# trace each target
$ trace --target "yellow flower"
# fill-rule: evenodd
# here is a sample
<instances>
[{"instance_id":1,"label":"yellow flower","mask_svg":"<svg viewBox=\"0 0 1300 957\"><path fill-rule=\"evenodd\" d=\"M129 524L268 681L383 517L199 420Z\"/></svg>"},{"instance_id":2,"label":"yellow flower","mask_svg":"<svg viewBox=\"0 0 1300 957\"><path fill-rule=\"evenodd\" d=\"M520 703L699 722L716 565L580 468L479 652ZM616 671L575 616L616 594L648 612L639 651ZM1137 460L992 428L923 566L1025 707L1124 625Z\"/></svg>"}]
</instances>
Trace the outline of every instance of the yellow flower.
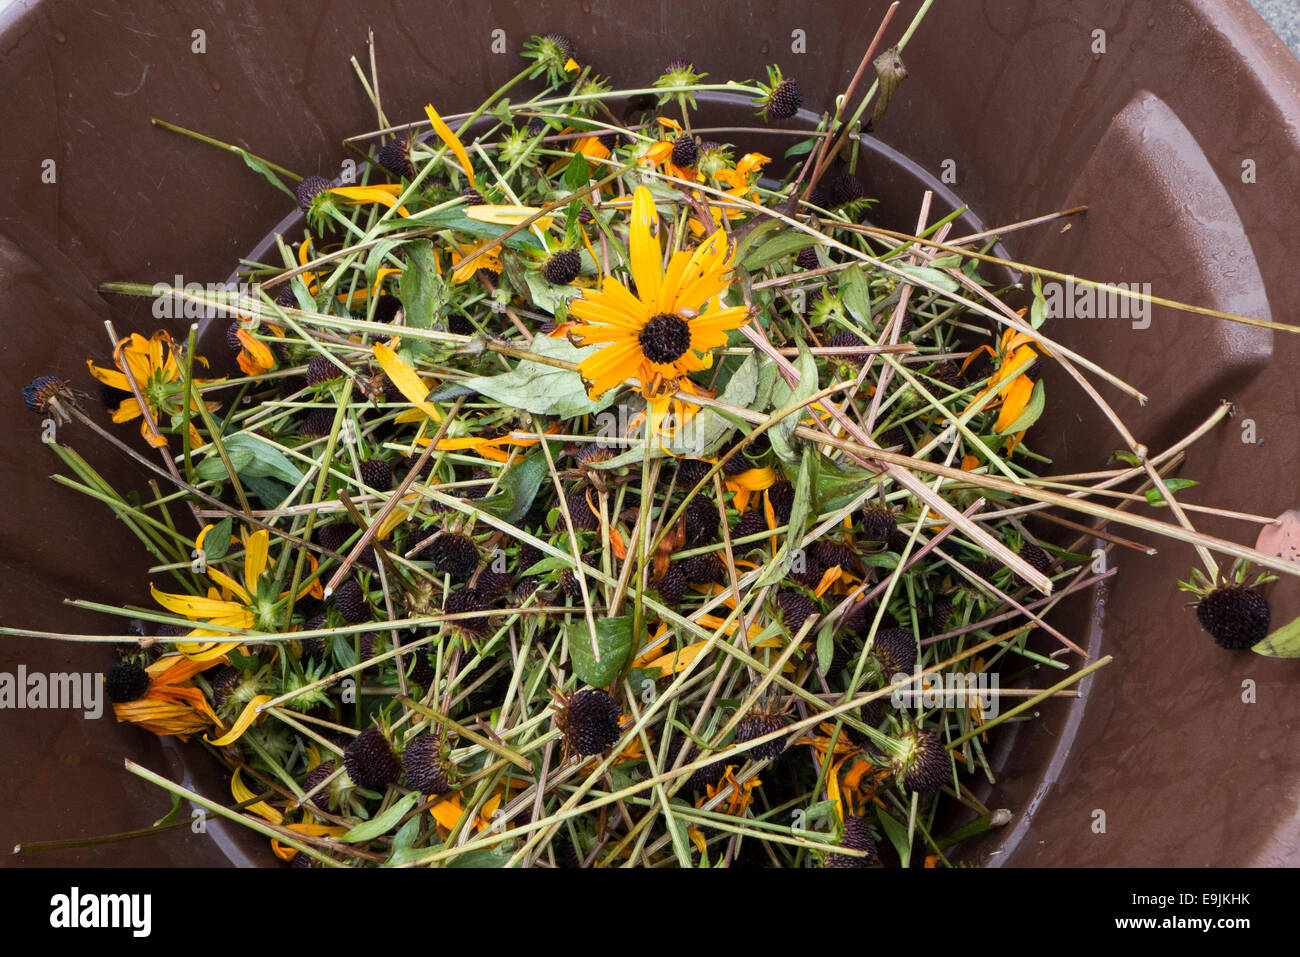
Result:
<instances>
[{"instance_id":1,"label":"yellow flower","mask_svg":"<svg viewBox=\"0 0 1300 957\"><path fill-rule=\"evenodd\" d=\"M454 283L465 283L481 269L500 274L503 269L499 244L462 266L457 265L486 245L486 240L475 243L467 249L454 245L450 254L453 267L452 279Z\"/></svg>"},{"instance_id":2,"label":"yellow flower","mask_svg":"<svg viewBox=\"0 0 1300 957\"><path fill-rule=\"evenodd\" d=\"M1041 352L1047 353L1043 346L1031 337L1013 329L1006 329L1002 336L997 350L984 344L968 355L962 366L963 371L978 356L986 351L1000 359L998 367L984 387L971 399L972 404L991 391L997 396L984 407L991 408L1001 403L1001 409L994 427L995 432L1002 433L1015 423L1027 406L1032 396L1035 383L1028 373Z\"/></svg>"},{"instance_id":3,"label":"yellow flower","mask_svg":"<svg viewBox=\"0 0 1300 957\"><path fill-rule=\"evenodd\" d=\"M185 400L183 376L174 342L166 332L159 330L149 340L134 332L130 337L120 340L114 352L116 370L95 366L91 360L87 362L91 375L100 382L125 392L132 393L131 384L125 372L129 371L156 425L160 427L169 423L172 416L181 414ZM142 417L141 434L151 446L167 447L167 439L158 432L150 429L136 398L131 394L112 414L112 420L118 424ZM196 445L203 444L199 434L191 424L191 442ZM219 403L207 402L208 409L215 412ZM190 410L197 412L197 402L190 398ZM199 385L219 380L194 379ZM204 358L195 356L195 362L208 366Z\"/></svg>"},{"instance_id":4,"label":"yellow flower","mask_svg":"<svg viewBox=\"0 0 1300 957\"><path fill-rule=\"evenodd\" d=\"M727 331L742 326L747 319L746 306L708 308L731 281L732 253L724 233L717 231L694 251L682 250L673 254L665 271L658 237L654 233L658 218L649 189L638 187L633 198L630 232L630 269L637 291L635 296L616 278L607 275L599 291L589 291L570 304L570 312L584 322L571 329L583 344L603 344L603 348L579 364L579 371L590 383L590 394L595 398L633 376L640 378L646 398L658 397L660 413L668 411L673 393L661 393L658 384L672 382L682 385L689 374L712 367L712 350L726 343Z\"/></svg>"},{"instance_id":5,"label":"yellow flower","mask_svg":"<svg viewBox=\"0 0 1300 957\"><path fill-rule=\"evenodd\" d=\"M175 735L185 741L190 734L202 732L220 723L201 690L189 681L194 675L220 663L221 658L213 657L201 661L183 655L166 655L145 668L150 678L148 690L142 697L132 701L113 705L116 721L133 723L160 736Z\"/></svg>"},{"instance_id":6,"label":"yellow flower","mask_svg":"<svg viewBox=\"0 0 1300 957\"><path fill-rule=\"evenodd\" d=\"M660 117L658 122L673 133L669 138L658 141L651 146L641 158L642 165L662 166L665 173L670 176L688 181L704 181L704 175L695 170L678 166L671 158L676 139L683 131L681 125L668 117Z\"/></svg>"},{"instance_id":7,"label":"yellow flower","mask_svg":"<svg viewBox=\"0 0 1300 957\"><path fill-rule=\"evenodd\" d=\"M288 593L275 594L270 574L265 576L268 567L269 533L265 528L244 535L244 581L238 581L213 566L207 566L207 575L221 588L210 587L206 596L163 593L151 584L151 591L156 601L165 608L200 624L190 632L190 637L218 637L226 640L216 645L181 647L197 659L222 654L241 643L239 639L231 641L230 632L206 628L202 625L218 625L234 628L278 631L282 623L277 605ZM314 593L319 598L323 593L317 578L301 589L298 598ZM204 538L212 526L206 526L196 540L196 549L202 551ZM311 566L315 568L315 558L310 558Z\"/></svg>"},{"instance_id":8,"label":"yellow flower","mask_svg":"<svg viewBox=\"0 0 1300 957\"><path fill-rule=\"evenodd\" d=\"M397 198L401 193L404 187L400 184L376 184L367 186L353 186L332 188L329 192L340 196L350 201L352 205L361 205L375 203L391 208L395 206ZM401 217L406 217L410 215L408 210L404 205L396 210Z\"/></svg>"}]
</instances>

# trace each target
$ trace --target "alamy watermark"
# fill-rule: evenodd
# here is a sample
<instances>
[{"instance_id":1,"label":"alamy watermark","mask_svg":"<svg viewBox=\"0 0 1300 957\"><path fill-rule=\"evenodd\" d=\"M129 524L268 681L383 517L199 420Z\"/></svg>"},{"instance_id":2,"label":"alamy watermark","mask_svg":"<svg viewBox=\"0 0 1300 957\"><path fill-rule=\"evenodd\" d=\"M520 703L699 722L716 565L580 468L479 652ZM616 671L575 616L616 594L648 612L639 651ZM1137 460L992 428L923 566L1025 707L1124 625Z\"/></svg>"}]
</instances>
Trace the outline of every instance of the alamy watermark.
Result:
<instances>
[{"instance_id":1,"label":"alamy watermark","mask_svg":"<svg viewBox=\"0 0 1300 957\"><path fill-rule=\"evenodd\" d=\"M32 710L59 709L82 710L86 719L97 719L103 715L104 679L102 673L61 673L28 672L25 665L19 665L16 673L0 672L0 710Z\"/></svg>"},{"instance_id":2,"label":"alamy watermark","mask_svg":"<svg viewBox=\"0 0 1300 957\"><path fill-rule=\"evenodd\" d=\"M172 284L159 282L154 284L151 291L154 298L152 314L155 319L207 319L239 313L238 302L247 300L260 301L260 284L243 282L237 283L211 283L185 282L183 276L177 274Z\"/></svg>"},{"instance_id":3,"label":"alamy watermark","mask_svg":"<svg viewBox=\"0 0 1300 957\"><path fill-rule=\"evenodd\" d=\"M1130 321L1133 329L1147 329L1151 322L1151 283L1107 283L1105 288L1084 284L1076 284L1072 278L1063 283L1057 282L1043 283L1042 290L1048 318L1081 319L1120 319Z\"/></svg>"},{"instance_id":4,"label":"alamy watermark","mask_svg":"<svg viewBox=\"0 0 1300 957\"><path fill-rule=\"evenodd\" d=\"M891 694L891 705L896 709L918 706L928 709L944 708L949 709L957 708L978 709L984 719L997 717L1000 702L998 673L976 672L954 672L922 674L919 664L914 667L910 682L908 673L898 672L891 677L891 684L900 685Z\"/></svg>"}]
</instances>

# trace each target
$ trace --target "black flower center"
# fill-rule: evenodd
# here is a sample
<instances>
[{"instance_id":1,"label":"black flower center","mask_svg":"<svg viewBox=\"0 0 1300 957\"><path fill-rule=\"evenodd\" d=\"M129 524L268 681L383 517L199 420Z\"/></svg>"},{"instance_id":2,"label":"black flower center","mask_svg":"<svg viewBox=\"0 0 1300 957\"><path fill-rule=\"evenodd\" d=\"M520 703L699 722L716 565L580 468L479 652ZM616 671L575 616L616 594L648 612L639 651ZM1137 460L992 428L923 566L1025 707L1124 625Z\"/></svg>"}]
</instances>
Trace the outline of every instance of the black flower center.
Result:
<instances>
[{"instance_id":1,"label":"black flower center","mask_svg":"<svg viewBox=\"0 0 1300 957\"><path fill-rule=\"evenodd\" d=\"M677 314L660 314L653 317L644 325L639 334L638 339L644 354L651 362L662 364L670 363L680 358L690 347L691 338L689 324Z\"/></svg>"}]
</instances>

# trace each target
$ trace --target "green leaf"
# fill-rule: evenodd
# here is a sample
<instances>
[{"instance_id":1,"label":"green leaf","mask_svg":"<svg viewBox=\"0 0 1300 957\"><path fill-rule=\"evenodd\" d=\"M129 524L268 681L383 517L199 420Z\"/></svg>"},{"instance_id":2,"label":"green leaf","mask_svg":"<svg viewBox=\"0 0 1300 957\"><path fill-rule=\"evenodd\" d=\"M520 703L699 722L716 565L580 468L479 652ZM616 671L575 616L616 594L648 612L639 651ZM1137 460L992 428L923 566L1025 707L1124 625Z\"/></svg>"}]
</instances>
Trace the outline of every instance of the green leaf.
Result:
<instances>
[{"instance_id":1,"label":"green leaf","mask_svg":"<svg viewBox=\"0 0 1300 957\"><path fill-rule=\"evenodd\" d=\"M562 319L567 312L568 302L577 297L581 290L571 285L556 286L549 283L541 273L533 270L523 270L522 275L527 293L534 306Z\"/></svg>"},{"instance_id":2,"label":"green leaf","mask_svg":"<svg viewBox=\"0 0 1300 957\"><path fill-rule=\"evenodd\" d=\"M472 868L479 869L504 867L514 853L501 846L469 851L450 860L445 866L449 868Z\"/></svg>"},{"instance_id":3,"label":"green leaf","mask_svg":"<svg viewBox=\"0 0 1300 957\"><path fill-rule=\"evenodd\" d=\"M746 254L742 263L744 269L753 272L781 259L795 254L801 250L816 243L816 238L802 231L788 230L779 233L758 245L752 246Z\"/></svg>"},{"instance_id":4,"label":"green leaf","mask_svg":"<svg viewBox=\"0 0 1300 957\"><path fill-rule=\"evenodd\" d=\"M221 560L228 552L231 540L233 525L232 517L228 516L213 527L211 531L204 537L203 550L206 562L210 564Z\"/></svg>"},{"instance_id":5,"label":"green leaf","mask_svg":"<svg viewBox=\"0 0 1300 957\"><path fill-rule=\"evenodd\" d=\"M794 551L802 540L811 508L810 498L812 461L818 454L812 446L805 446L799 472L794 485L793 505L785 539L757 582L759 586L776 584L788 573Z\"/></svg>"},{"instance_id":6,"label":"green leaf","mask_svg":"<svg viewBox=\"0 0 1300 957\"><path fill-rule=\"evenodd\" d=\"M418 814L410 818L395 834L392 841L393 851L411 847L419 835L421 822Z\"/></svg>"},{"instance_id":7,"label":"green leaf","mask_svg":"<svg viewBox=\"0 0 1300 957\"><path fill-rule=\"evenodd\" d=\"M1041 327L1046 318L1046 300L1043 292L1041 275L1035 274L1032 281L1033 295L1033 301L1030 312L1030 321L1032 328L1037 329Z\"/></svg>"},{"instance_id":8,"label":"green leaf","mask_svg":"<svg viewBox=\"0 0 1300 957\"><path fill-rule=\"evenodd\" d=\"M904 264L897 267L901 272L939 289L952 293L957 292L960 288L958 281L942 271L926 267L921 267Z\"/></svg>"},{"instance_id":9,"label":"green leaf","mask_svg":"<svg viewBox=\"0 0 1300 957\"><path fill-rule=\"evenodd\" d=\"M303 479L303 474L294 463L276 448L261 438L247 433L228 436L223 442L226 451L236 472L243 476L278 478L295 487ZM201 479L219 481L227 477L227 472L221 459L214 449L196 468L196 473Z\"/></svg>"},{"instance_id":10,"label":"green leaf","mask_svg":"<svg viewBox=\"0 0 1300 957\"><path fill-rule=\"evenodd\" d=\"M522 359L511 371L499 375L471 377L460 384L485 396L526 412L569 418L599 411L609 406L615 399L615 390L611 390L598 400L589 399L581 377L578 372ZM530 351L536 354L577 363L593 354L594 347L578 348L567 340L539 335L531 342Z\"/></svg>"},{"instance_id":11,"label":"green leaf","mask_svg":"<svg viewBox=\"0 0 1300 957\"><path fill-rule=\"evenodd\" d=\"M1193 487L1199 484L1196 480L1177 478L1165 479L1163 483L1166 489L1171 492L1177 492L1183 489ZM1145 491L1145 496L1149 504L1156 507L1161 507L1167 504L1161 489L1153 488Z\"/></svg>"},{"instance_id":12,"label":"green leaf","mask_svg":"<svg viewBox=\"0 0 1300 957\"><path fill-rule=\"evenodd\" d=\"M411 793L397 801L384 812L371 820L357 825L352 828L339 839L347 843L358 843L374 839L386 833L394 827L400 819L413 809L420 799L420 795Z\"/></svg>"},{"instance_id":13,"label":"green leaf","mask_svg":"<svg viewBox=\"0 0 1300 957\"><path fill-rule=\"evenodd\" d=\"M812 139L807 139L799 142L787 149L783 156L788 160L808 153L813 149L815 141Z\"/></svg>"},{"instance_id":14,"label":"green leaf","mask_svg":"<svg viewBox=\"0 0 1300 957\"><path fill-rule=\"evenodd\" d=\"M827 674L833 662L834 650L833 638L834 634L834 623L829 623L820 629L816 643L816 649L818 664L818 673L823 676Z\"/></svg>"},{"instance_id":15,"label":"green leaf","mask_svg":"<svg viewBox=\"0 0 1300 957\"><path fill-rule=\"evenodd\" d=\"M911 849L911 843L908 838L907 828L877 805L877 816L883 831L894 847L900 859L901 866L905 869L909 865Z\"/></svg>"},{"instance_id":16,"label":"green leaf","mask_svg":"<svg viewBox=\"0 0 1300 957\"><path fill-rule=\"evenodd\" d=\"M448 302L447 288L438 270L433 245L429 240L417 240L406 244L407 264L401 275L400 294L406 325L420 329L434 329ZM402 350L414 356L422 355L436 344L426 340L403 338Z\"/></svg>"},{"instance_id":17,"label":"green leaf","mask_svg":"<svg viewBox=\"0 0 1300 957\"><path fill-rule=\"evenodd\" d=\"M1039 380L1034 385L1029 402L1016 420L998 434L1003 435L1009 435L1027 429L1036 422L1043 412L1045 405L1045 389L1043 381Z\"/></svg>"},{"instance_id":18,"label":"green leaf","mask_svg":"<svg viewBox=\"0 0 1300 957\"><path fill-rule=\"evenodd\" d=\"M296 193L288 188L275 172L261 159L252 155L240 148L232 146L233 151L240 155L247 166L264 176L270 183L297 201Z\"/></svg>"},{"instance_id":19,"label":"green leaf","mask_svg":"<svg viewBox=\"0 0 1300 957\"><path fill-rule=\"evenodd\" d=\"M840 282L839 289L840 297L845 307L852 317L864 328L869 328L871 324L871 303L869 279L863 267L855 266L845 270Z\"/></svg>"},{"instance_id":20,"label":"green leaf","mask_svg":"<svg viewBox=\"0 0 1300 957\"><path fill-rule=\"evenodd\" d=\"M169 824L178 819L181 806L181 797L177 794L172 794L172 806L168 813L153 823L152 827L160 827Z\"/></svg>"},{"instance_id":21,"label":"green leaf","mask_svg":"<svg viewBox=\"0 0 1300 957\"><path fill-rule=\"evenodd\" d=\"M799 346L799 355L793 364L801 377L793 391L783 378L775 379L772 389L772 403L775 410L781 410L800 401L806 402L818 389L817 367L815 358L801 339ZM783 461L792 461L797 457L789 441L802 416L799 411L787 416L766 433L769 437L773 448Z\"/></svg>"},{"instance_id":22,"label":"green leaf","mask_svg":"<svg viewBox=\"0 0 1300 957\"><path fill-rule=\"evenodd\" d=\"M699 457L707 454L735 428L735 424L719 411L711 408L700 408L685 427L665 442L665 450L676 456ZM718 401L741 408L749 408L756 398L761 364L756 353L751 353L741 364L721 392Z\"/></svg>"},{"instance_id":23,"label":"green leaf","mask_svg":"<svg viewBox=\"0 0 1300 957\"><path fill-rule=\"evenodd\" d=\"M1268 657L1283 658L1300 658L1300 618L1296 618L1286 625L1274 631L1252 648L1255 653Z\"/></svg>"},{"instance_id":24,"label":"green leaf","mask_svg":"<svg viewBox=\"0 0 1300 957\"><path fill-rule=\"evenodd\" d=\"M590 177L590 165L583 154L576 153L565 170L563 178L564 185L571 191L575 191L586 185Z\"/></svg>"},{"instance_id":25,"label":"green leaf","mask_svg":"<svg viewBox=\"0 0 1300 957\"><path fill-rule=\"evenodd\" d=\"M615 618L595 618L595 632L601 658L597 663L592 651L590 631L584 618L576 617L567 627L566 636L574 673L579 680L594 687L604 687L612 683L627 660L632 647L632 618L627 616Z\"/></svg>"},{"instance_id":26,"label":"green leaf","mask_svg":"<svg viewBox=\"0 0 1300 957\"><path fill-rule=\"evenodd\" d=\"M409 228L413 225L435 228L447 228L482 239L495 239L514 227L474 220L465 215L462 207L458 206L427 213L418 213L400 222L403 228ZM545 253L545 249L530 230L525 229L514 234L503 242L507 247L538 253Z\"/></svg>"},{"instance_id":27,"label":"green leaf","mask_svg":"<svg viewBox=\"0 0 1300 957\"><path fill-rule=\"evenodd\" d=\"M540 448L534 450L521 460L516 460L501 476L499 485L511 493L512 503L506 514L506 520L513 524L518 522L530 509L543 480L548 475L548 467L543 453Z\"/></svg>"}]
</instances>

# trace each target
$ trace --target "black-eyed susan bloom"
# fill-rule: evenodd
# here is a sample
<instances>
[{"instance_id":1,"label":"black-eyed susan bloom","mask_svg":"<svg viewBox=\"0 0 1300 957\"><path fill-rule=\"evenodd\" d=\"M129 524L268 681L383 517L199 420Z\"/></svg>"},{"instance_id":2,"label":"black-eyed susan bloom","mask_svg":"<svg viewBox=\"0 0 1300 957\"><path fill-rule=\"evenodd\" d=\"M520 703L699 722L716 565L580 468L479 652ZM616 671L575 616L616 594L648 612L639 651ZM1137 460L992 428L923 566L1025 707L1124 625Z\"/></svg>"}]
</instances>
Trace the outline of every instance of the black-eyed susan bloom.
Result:
<instances>
[{"instance_id":1,"label":"black-eyed susan bloom","mask_svg":"<svg viewBox=\"0 0 1300 957\"><path fill-rule=\"evenodd\" d=\"M742 326L747 318L746 306L722 307L715 301L731 282L733 252L723 231L716 231L696 249L674 252L665 270L660 243L656 234L657 214L649 189L639 186L633 197L630 233L630 267L636 295L617 279L607 275L598 291L589 291L569 305L570 312L582 322L570 331L583 345L598 344L603 346L579 365L579 372L590 384L590 393L594 398L635 376L647 398L665 396L664 384L683 383L690 374L712 367L712 351L726 342L728 331Z\"/></svg>"}]
</instances>

